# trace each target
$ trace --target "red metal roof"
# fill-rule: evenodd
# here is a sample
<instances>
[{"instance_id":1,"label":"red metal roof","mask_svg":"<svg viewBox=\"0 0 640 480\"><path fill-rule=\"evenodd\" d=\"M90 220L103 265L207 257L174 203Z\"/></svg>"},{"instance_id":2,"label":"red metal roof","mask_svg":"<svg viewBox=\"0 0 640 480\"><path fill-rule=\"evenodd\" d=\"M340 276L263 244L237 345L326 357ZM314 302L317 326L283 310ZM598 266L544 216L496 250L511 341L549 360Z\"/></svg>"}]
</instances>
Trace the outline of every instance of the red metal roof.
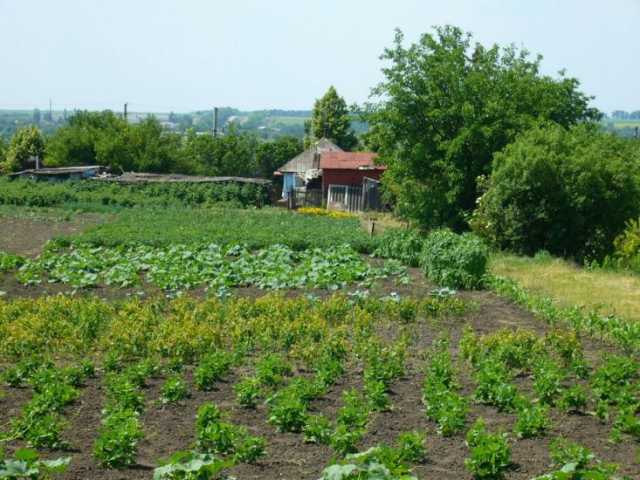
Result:
<instances>
[{"instance_id":1,"label":"red metal roof","mask_svg":"<svg viewBox=\"0 0 640 480\"><path fill-rule=\"evenodd\" d=\"M375 164L374 159L376 158L377 154L373 152L354 152L332 151L328 151L321 154L320 165L320 169L337 169L360 170L374 169L381 170L387 169L385 166Z\"/></svg>"}]
</instances>

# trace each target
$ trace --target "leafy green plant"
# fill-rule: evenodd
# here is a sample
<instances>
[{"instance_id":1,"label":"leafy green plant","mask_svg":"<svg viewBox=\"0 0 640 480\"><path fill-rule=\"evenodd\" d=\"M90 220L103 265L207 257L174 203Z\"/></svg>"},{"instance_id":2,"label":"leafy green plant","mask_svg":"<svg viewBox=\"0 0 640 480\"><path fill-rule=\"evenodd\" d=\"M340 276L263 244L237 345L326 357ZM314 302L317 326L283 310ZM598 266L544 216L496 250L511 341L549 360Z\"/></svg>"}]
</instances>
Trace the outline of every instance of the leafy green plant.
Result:
<instances>
[{"instance_id":1,"label":"leafy green plant","mask_svg":"<svg viewBox=\"0 0 640 480\"><path fill-rule=\"evenodd\" d=\"M187 451L188 452L176 452L169 459L159 461L160 467L155 468L154 473L153 480L208 480L213 478L223 470L233 465L230 460L222 460L210 454Z\"/></svg>"},{"instance_id":2,"label":"leafy green plant","mask_svg":"<svg viewBox=\"0 0 640 480\"><path fill-rule=\"evenodd\" d=\"M427 453L425 446L425 435L419 432L413 431L415 432L406 432L399 435L396 441L399 460L403 462L416 463L424 461Z\"/></svg>"},{"instance_id":3,"label":"leafy green plant","mask_svg":"<svg viewBox=\"0 0 640 480\"><path fill-rule=\"evenodd\" d=\"M489 358L482 362L476 375L477 385L475 393L475 398L482 403L495 406L500 411L510 411L514 410L520 397L516 387L512 384L509 372L503 364L498 359Z\"/></svg>"},{"instance_id":4,"label":"leafy green plant","mask_svg":"<svg viewBox=\"0 0 640 480\"><path fill-rule=\"evenodd\" d=\"M301 432L306 422L307 414L307 404L299 397L289 393L285 393L280 395L276 394L268 400L269 411L268 422L273 425L275 425L280 432Z\"/></svg>"},{"instance_id":5,"label":"leafy green plant","mask_svg":"<svg viewBox=\"0 0 640 480\"><path fill-rule=\"evenodd\" d=\"M62 433L68 424L55 412L47 413L47 410L27 406L21 416L12 422L12 434L15 438L19 438L25 440L29 446L37 448L62 449L68 449L70 444L62 438Z\"/></svg>"},{"instance_id":6,"label":"leafy green plant","mask_svg":"<svg viewBox=\"0 0 640 480\"><path fill-rule=\"evenodd\" d=\"M548 413L549 407L543 404L536 404L526 401L521 401L517 408L517 419L514 427L514 431L519 438L529 438L541 435L549 428L550 422Z\"/></svg>"},{"instance_id":7,"label":"leafy green plant","mask_svg":"<svg viewBox=\"0 0 640 480\"><path fill-rule=\"evenodd\" d=\"M144 397L136 384L131 381L130 377L124 374L112 374L107 375L106 381L107 399L105 410L107 411L132 410L141 413L144 407Z\"/></svg>"},{"instance_id":8,"label":"leafy green plant","mask_svg":"<svg viewBox=\"0 0 640 480\"><path fill-rule=\"evenodd\" d=\"M292 370L290 365L280 356L276 354L268 354L256 364L256 377L261 384L267 386L276 386L282 383L285 375L290 375Z\"/></svg>"},{"instance_id":9,"label":"leafy green plant","mask_svg":"<svg viewBox=\"0 0 640 480\"><path fill-rule=\"evenodd\" d=\"M567 440L563 438L558 438L552 442L550 447L551 455L554 465L558 467L558 470L535 478L534 480L578 480L582 479L607 480L623 480L615 474L618 468L614 465L601 463L590 450L576 443Z\"/></svg>"},{"instance_id":10,"label":"leafy green plant","mask_svg":"<svg viewBox=\"0 0 640 480\"><path fill-rule=\"evenodd\" d=\"M213 389L215 383L223 378L229 371L232 364L232 356L227 352L218 350L205 356L200 362L194 373L194 382L197 389L202 390L209 390Z\"/></svg>"},{"instance_id":11,"label":"leafy green plant","mask_svg":"<svg viewBox=\"0 0 640 480\"><path fill-rule=\"evenodd\" d=\"M8 480L19 480L23 479L38 480L46 480L65 472L72 459L67 457L50 460L41 460L37 451L28 449L18 449L14 454L14 458L8 459L4 457L0 450L0 478Z\"/></svg>"},{"instance_id":12,"label":"leafy green plant","mask_svg":"<svg viewBox=\"0 0 640 480\"><path fill-rule=\"evenodd\" d=\"M436 230L429 234L425 239L420 261L427 277L439 285L452 288L459 288L472 289L480 287L487 268L488 256L488 249L479 238L472 234L465 234L459 235L447 230Z\"/></svg>"},{"instance_id":13,"label":"leafy green plant","mask_svg":"<svg viewBox=\"0 0 640 480\"><path fill-rule=\"evenodd\" d=\"M374 255L384 258L393 258L401 261L408 266L415 267L419 266L421 253L423 248L423 238L418 230L408 229L386 229L379 239L379 245L374 251Z\"/></svg>"},{"instance_id":14,"label":"leafy green plant","mask_svg":"<svg viewBox=\"0 0 640 480\"><path fill-rule=\"evenodd\" d=\"M584 411L587 405L588 398L585 388L577 384L570 388L565 389L562 393L556 404L560 409L568 413L576 413Z\"/></svg>"},{"instance_id":15,"label":"leafy green plant","mask_svg":"<svg viewBox=\"0 0 640 480\"><path fill-rule=\"evenodd\" d=\"M329 419L321 415L307 415L306 422L303 428L304 438L305 442L323 444L329 444L333 432L333 428Z\"/></svg>"},{"instance_id":16,"label":"leafy green plant","mask_svg":"<svg viewBox=\"0 0 640 480\"><path fill-rule=\"evenodd\" d=\"M503 478L506 471L511 465L511 451L506 433L489 433L483 420L480 418L468 432L466 438L466 442L471 451L470 456L465 459L465 466L473 475L477 479L494 479Z\"/></svg>"},{"instance_id":17,"label":"leafy green plant","mask_svg":"<svg viewBox=\"0 0 640 480\"><path fill-rule=\"evenodd\" d=\"M356 452L358 451L357 446L364 436L364 428L353 427L343 424L338 424L332 434L329 443L333 450L342 456Z\"/></svg>"},{"instance_id":18,"label":"leafy green plant","mask_svg":"<svg viewBox=\"0 0 640 480\"><path fill-rule=\"evenodd\" d=\"M262 397L262 391L260 381L256 378L250 377L242 380L234 385L234 389L238 403L245 408L255 408L257 401Z\"/></svg>"},{"instance_id":19,"label":"leafy green plant","mask_svg":"<svg viewBox=\"0 0 640 480\"><path fill-rule=\"evenodd\" d=\"M561 385L565 375L555 361L550 358L542 358L534 368L534 380L533 387L540 401L549 405L553 405L556 399L561 392Z\"/></svg>"},{"instance_id":20,"label":"leafy green plant","mask_svg":"<svg viewBox=\"0 0 640 480\"><path fill-rule=\"evenodd\" d=\"M94 445L94 455L100 462L103 465L110 468L121 468L129 466L135 463L137 452L137 445L139 440L143 438L143 433L140 427L137 412L133 410L120 410L109 414L103 419L101 428Z\"/></svg>"},{"instance_id":21,"label":"leafy green plant","mask_svg":"<svg viewBox=\"0 0 640 480\"><path fill-rule=\"evenodd\" d=\"M178 375L173 375L168 378L162 386L160 400L163 404L176 403L184 399L189 397L189 392L186 384L183 378Z\"/></svg>"},{"instance_id":22,"label":"leafy green plant","mask_svg":"<svg viewBox=\"0 0 640 480\"><path fill-rule=\"evenodd\" d=\"M198 448L206 452L233 456L234 461L241 462L253 462L265 455L265 442L262 438L249 435L246 428L229 423L222 420L223 414L213 403L206 403L199 408L196 421L196 435Z\"/></svg>"},{"instance_id":23,"label":"leafy green plant","mask_svg":"<svg viewBox=\"0 0 640 480\"><path fill-rule=\"evenodd\" d=\"M344 461L325 468L319 480L418 480L415 476L411 475L409 470L403 463L399 462L396 453L387 447L374 447L364 452L347 455Z\"/></svg>"},{"instance_id":24,"label":"leafy green plant","mask_svg":"<svg viewBox=\"0 0 640 480\"><path fill-rule=\"evenodd\" d=\"M455 370L452 362L451 355L448 349L448 342L440 341L435 343L432 351L429 356L429 361L427 366L422 399L426 407L426 415L438 423L438 432L444 436L453 435L464 428L468 411L468 400L457 393L458 387Z\"/></svg>"}]
</instances>

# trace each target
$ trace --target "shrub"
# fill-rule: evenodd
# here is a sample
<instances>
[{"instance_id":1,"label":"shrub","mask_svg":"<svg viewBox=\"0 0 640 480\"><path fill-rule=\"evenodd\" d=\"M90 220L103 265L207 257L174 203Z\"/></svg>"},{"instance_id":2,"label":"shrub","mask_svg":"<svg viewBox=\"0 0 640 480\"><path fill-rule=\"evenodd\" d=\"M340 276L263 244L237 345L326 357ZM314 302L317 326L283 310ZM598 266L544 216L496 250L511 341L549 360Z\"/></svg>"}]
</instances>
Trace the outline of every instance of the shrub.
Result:
<instances>
[{"instance_id":1,"label":"shrub","mask_svg":"<svg viewBox=\"0 0 640 480\"><path fill-rule=\"evenodd\" d=\"M567 257L600 260L612 250L613 241L623 230L627 219L638 217L640 210L640 150L631 141L597 131L593 127L582 125L568 129L552 124L543 124L524 133L513 143L495 155L493 172L487 184L487 191L480 199L472 223L473 228L497 247L531 255L540 250Z\"/></svg>"},{"instance_id":2,"label":"shrub","mask_svg":"<svg viewBox=\"0 0 640 480\"><path fill-rule=\"evenodd\" d=\"M448 230L436 230L429 234L425 239L421 257L421 264L427 277L439 285L452 288L462 288L471 289L480 287L487 268L488 256L488 249L478 237L469 233L459 235Z\"/></svg>"},{"instance_id":3,"label":"shrub","mask_svg":"<svg viewBox=\"0 0 640 480\"><path fill-rule=\"evenodd\" d=\"M640 273L640 219L632 219L627 222L625 230L614 240L614 250L613 255L605 260L604 266L612 266L618 268L625 268Z\"/></svg>"},{"instance_id":4,"label":"shrub","mask_svg":"<svg viewBox=\"0 0 640 480\"><path fill-rule=\"evenodd\" d=\"M384 258L392 258L400 260L405 264L414 267L418 266L420 262L420 254L422 250L424 237L417 230L409 229L386 229L379 238L379 245L374 252L375 255Z\"/></svg>"}]
</instances>

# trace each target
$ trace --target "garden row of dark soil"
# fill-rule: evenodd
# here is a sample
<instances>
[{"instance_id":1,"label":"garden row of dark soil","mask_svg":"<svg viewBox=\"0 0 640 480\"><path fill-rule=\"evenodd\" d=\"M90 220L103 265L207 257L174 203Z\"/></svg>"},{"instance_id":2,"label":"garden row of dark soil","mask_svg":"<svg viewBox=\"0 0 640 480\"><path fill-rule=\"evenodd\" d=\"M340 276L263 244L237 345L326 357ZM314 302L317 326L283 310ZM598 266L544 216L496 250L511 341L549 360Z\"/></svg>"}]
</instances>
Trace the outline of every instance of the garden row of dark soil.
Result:
<instances>
[{"instance_id":1,"label":"garden row of dark soil","mask_svg":"<svg viewBox=\"0 0 640 480\"><path fill-rule=\"evenodd\" d=\"M240 480L317 479L324 467L332 461L333 455L329 447L304 443L302 434L278 433L267 421L266 406L260 405L254 410L242 409L237 405L232 387L244 372L236 371L210 392L200 392L191 387L192 397L176 406L158 406L157 402L162 379L152 379L144 392L148 402L142 421L145 437L139 446L138 466L122 470L109 470L99 467L92 455L92 448L99 426L104 397L100 379L91 380L81 391L81 398L64 413L70 424L65 436L75 449L70 452L49 452L46 456L72 455L71 468L61 478L69 480L102 479L150 479L157 460L178 451L190 448L194 442L195 412L203 402L212 401L229 414L230 421L247 427L251 434L263 436L267 443L267 455L257 463L237 465L230 473ZM528 328L542 335L548 330L544 324L518 307L488 292L462 293L466 299L474 301L475 307L463 316L424 321L410 326L414 339L405 377L394 383L391 396L393 408L390 412L372 414L361 448L365 449L383 442L392 444L399 433L415 430L427 432L427 461L415 467L414 471L418 478L471 479L464 466L464 458L469 454L462 434L447 438L437 435L434 423L426 418L421 400L423 359L421 355L443 331L449 331L452 348L456 347L464 326L469 323L477 333L489 333L501 328ZM640 469L635 460L637 444L627 438L617 445L609 441L610 425L601 424L594 416L561 414L554 410L552 416L552 427L543 438L520 440L511 435L514 467L506 474L508 479L526 480L550 470L549 443L560 435L578 442L591 449L602 460L619 464L621 473L640 479ZM322 413L333 419L342 402L341 394L344 390L361 386L361 366L353 365L337 385L325 396L313 402L311 413ZM511 431L516 418L514 414L498 413L495 408L473 404L468 425L481 415L487 422L489 429ZM0 400L0 424L4 428L31 396L30 389L6 389L6 397ZM592 364L610 349L595 342L585 342L585 354ZM472 395L475 385L467 371L462 377L462 393ZM516 383L523 392L530 391L530 378L519 378ZM397 327L380 331L390 341L397 336ZM20 446L18 442L9 443L9 452Z\"/></svg>"}]
</instances>

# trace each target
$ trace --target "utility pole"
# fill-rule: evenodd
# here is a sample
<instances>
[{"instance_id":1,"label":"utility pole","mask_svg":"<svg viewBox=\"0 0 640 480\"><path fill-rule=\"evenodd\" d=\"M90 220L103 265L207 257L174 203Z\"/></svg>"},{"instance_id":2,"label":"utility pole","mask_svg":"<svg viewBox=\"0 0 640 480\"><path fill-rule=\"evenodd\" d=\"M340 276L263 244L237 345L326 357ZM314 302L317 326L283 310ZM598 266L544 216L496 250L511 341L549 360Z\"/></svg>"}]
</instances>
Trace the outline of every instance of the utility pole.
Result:
<instances>
[{"instance_id":1,"label":"utility pole","mask_svg":"<svg viewBox=\"0 0 640 480\"><path fill-rule=\"evenodd\" d=\"M126 123L128 116L128 103L125 102L124 105L124 112L123 117Z\"/></svg>"},{"instance_id":2,"label":"utility pole","mask_svg":"<svg viewBox=\"0 0 640 480\"><path fill-rule=\"evenodd\" d=\"M636 126L635 129L635 137L636 139L640 139L640 127Z\"/></svg>"},{"instance_id":3,"label":"utility pole","mask_svg":"<svg viewBox=\"0 0 640 480\"><path fill-rule=\"evenodd\" d=\"M218 131L218 107L214 107L213 112L213 134L214 138L217 137Z\"/></svg>"},{"instance_id":4,"label":"utility pole","mask_svg":"<svg viewBox=\"0 0 640 480\"><path fill-rule=\"evenodd\" d=\"M52 100L50 97L49 102L49 121L51 122L53 121L52 110Z\"/></svg>"}]
</instances>

